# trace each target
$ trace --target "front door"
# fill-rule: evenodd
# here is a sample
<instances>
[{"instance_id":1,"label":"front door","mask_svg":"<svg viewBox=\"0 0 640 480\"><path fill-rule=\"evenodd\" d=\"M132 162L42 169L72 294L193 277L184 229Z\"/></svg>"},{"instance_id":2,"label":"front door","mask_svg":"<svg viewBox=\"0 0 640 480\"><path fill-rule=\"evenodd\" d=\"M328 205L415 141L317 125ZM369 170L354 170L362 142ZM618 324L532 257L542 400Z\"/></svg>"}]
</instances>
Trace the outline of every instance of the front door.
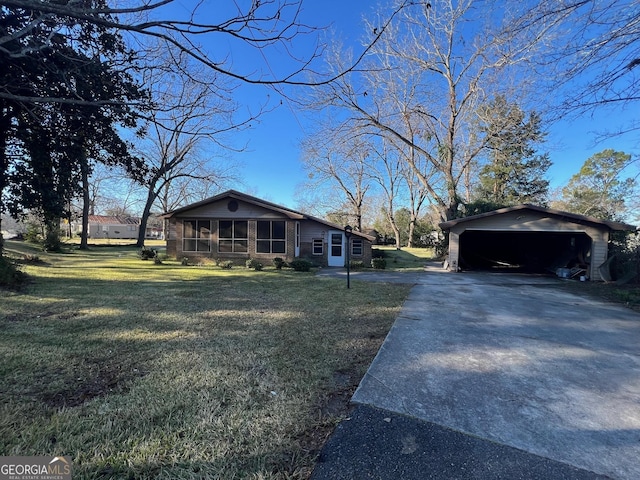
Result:
<instances>
[{"instance_id":1,"label":"front door","mask_svg":"<svg viewBox=\"0 0 640 480\"><path fill-rule=\"evenodd\" d=\"M327 233L329 234L328 243L328 267L344 267L345 263L344 240L344 235L342 231L331 230Z\"/></svg>"}]
</instances>

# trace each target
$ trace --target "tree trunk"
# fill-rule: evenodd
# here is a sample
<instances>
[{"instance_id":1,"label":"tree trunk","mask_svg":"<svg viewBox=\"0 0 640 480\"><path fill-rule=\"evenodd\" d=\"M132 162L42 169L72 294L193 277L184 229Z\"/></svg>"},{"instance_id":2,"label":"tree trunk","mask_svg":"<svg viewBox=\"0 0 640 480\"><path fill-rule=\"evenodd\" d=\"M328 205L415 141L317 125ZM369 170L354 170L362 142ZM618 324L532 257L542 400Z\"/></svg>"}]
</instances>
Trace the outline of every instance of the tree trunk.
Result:
<instances>
[{"instance_id":1,"label":"tree trunk","mask_svg":"<svg viewBox=\"0 0 640 480\"><path fill-rule=\"evenodd\" d=\"M61 220L59 216L52 215L44 213L44 241L43 248L45 252L57 252L61 251L60 232L61 234L60 223Z\"/></svg>"},{"instance_id":2,"label":"tree trunk","mask_svg":"<svg viewBox=\"0 0 640 480\"><path fill-rule=\"evenodd\" d=\"M412 214L412 218L410 220L409 225L408 238L408 242L407 247L412 249L413 245L413 239L415 228L416 222L416 218Z\"/></svg>"},{"instance_id":3,"label":"tree trunk","mask_svg":"<svg viewBox=\"0 0 640 480\"><path fill-rule=\"evenodd\" d=\"M4 249L4 239L2 233L2 219L1 215L4 211L4 205L2 199L2 193L7 185L6 177L8 168L8 163L6 153L6 146L8 138L8 133L10 125L10 117L6 114L0 117L0 256L2 256ZM11 110L8 107L7 110Z\"/></svg>"},{"instance_id":4,"label":"tree trunk","mask_svg":"<svg viewBox=\"0 0 640 480\"><path fill-rule=\"evenodd\" d=\"M400 231L397 225L393 216L393 211L389 212L388 210L386 214L386 215L393 232L394 232L395 242L396 248L400 250L401 244Z\"/></svg>"},{"instance_id":5,"label":"tree trunk","mask_svg":"<svg viewBox=\"0 0 640 480\"><path fill-rule=\"evenodd\" d=\"M156 182L154 180L149 188L148 193L147 200L140 220L138 238L136 246L140 248L144 247L146 234L146 229L152 206L156 199L158 195L156 191L155 186Z\"/></svg>"},{"instance_id":6,"label":"tree trunk","mask_svg":"<svg viewBox=\"0 0 640 480\"><path fill-rule=\"evenodd\" d=\"M84 150L81 150L81 157L80 162L82 181L83 206L82 211L82 225L80 246L80 250L88 250L88 237L89 223L88 218L91 206L91 203L89 187L89 168L87 159Z\"/></svg>"}]
</instances>

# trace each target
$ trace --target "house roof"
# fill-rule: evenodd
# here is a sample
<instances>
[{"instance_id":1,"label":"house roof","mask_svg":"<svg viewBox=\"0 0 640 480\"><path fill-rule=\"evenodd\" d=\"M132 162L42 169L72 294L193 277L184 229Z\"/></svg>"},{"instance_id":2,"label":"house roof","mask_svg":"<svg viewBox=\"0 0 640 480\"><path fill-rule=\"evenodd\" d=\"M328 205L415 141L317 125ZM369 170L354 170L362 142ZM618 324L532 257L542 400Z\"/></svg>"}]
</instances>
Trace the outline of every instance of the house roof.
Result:
<instances>
[{"instance_id":1,"label":"house roof","mask_svg":"<svg viewBox=\"0 0 640 480\"><path fill-rule=\"evenodd\" d=\"M576 223L606 227L611 230L622 231L635 231L637 227L625 223L599 219L592 217L577 214L538 206L530 204L523 204L515 206L508 207L484 213L440 223L440 229L447 230L458 224L480 219L504 214L517 211L527 210L539 212Z\"/></svg>"},{"instance_id":2,"label":"house roof","mask_svg":"<svg viewBox=\"0 0 640 480\"><path fill-rule=\"evenodd\" d=\"M139 221L137 218L131 217L109 216L99 215L89 215L88 220L90 224L111 225L138 225Z\"/></svg>"},{"instance_id":3,"label":"house roof","mask_svg":"<svg viewBox=\"0 0 640 480\"><path fill-rule=\"evenodd\" d=\"M338 230L345 230L343 226L315 217L294 210L238 191L234 190L229 190L222 193L163 214L162 218L171 218L177 214L181 214L193 209L217 202L226 198L231 198L242 201L283 214L289 218L295 220L310 220L324 225L330 228ZM375 237L354 230L353 235L365 238L370 241L374 241Z\"/></svg>"}]
</instances>

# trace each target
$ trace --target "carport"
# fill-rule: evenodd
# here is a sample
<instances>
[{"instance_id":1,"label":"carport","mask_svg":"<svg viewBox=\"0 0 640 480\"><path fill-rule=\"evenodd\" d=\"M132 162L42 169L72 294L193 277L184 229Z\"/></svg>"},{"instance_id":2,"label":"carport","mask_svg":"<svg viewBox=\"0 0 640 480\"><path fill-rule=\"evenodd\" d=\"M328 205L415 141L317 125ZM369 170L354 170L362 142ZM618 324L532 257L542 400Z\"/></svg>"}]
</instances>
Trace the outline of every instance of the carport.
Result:
<instances>
[{"instance_id":1,"label":"carport","mask_svg":"<svg viewBox=\"0 0 640 480\"><path fill-rule=\"evenodd\" d=\"M634 231L635 227L623 223L596 219L590 217L531 205L523 204L446 222L440 224L441 229L450 231L448 260L449 268L454 271L472 269L489 270L503 270L530 273L554 273L560 269L566 269L567 275L584 276L593 280L602 280L599 268L607 259L609 235L613 231Z\"/></svg>"}]
</instances>

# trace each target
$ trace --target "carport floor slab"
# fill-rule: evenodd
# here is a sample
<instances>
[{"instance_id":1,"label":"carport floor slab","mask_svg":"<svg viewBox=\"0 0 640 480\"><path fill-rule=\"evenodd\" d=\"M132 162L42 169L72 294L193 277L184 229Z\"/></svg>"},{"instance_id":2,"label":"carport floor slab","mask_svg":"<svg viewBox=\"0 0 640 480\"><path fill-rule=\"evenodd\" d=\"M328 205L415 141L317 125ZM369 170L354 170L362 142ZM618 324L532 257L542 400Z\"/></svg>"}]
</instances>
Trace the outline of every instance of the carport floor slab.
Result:
<instances>
[{"instance_id":1,"label":"carport floor slab","mask_svg":"<svg viewBox=\"0 0 640 480\"><path fill-rule=\"evenodd\" d=\"M617 479L638 479L640 474L640 316L630 310L560 291L552 285L511 284L506 276L499 282L483 283L481 276L472 281L460 277L446 284L429 281L414 287L399 316L355 394L352 401L407 415Z\"/></svg>"}]
</instances>

